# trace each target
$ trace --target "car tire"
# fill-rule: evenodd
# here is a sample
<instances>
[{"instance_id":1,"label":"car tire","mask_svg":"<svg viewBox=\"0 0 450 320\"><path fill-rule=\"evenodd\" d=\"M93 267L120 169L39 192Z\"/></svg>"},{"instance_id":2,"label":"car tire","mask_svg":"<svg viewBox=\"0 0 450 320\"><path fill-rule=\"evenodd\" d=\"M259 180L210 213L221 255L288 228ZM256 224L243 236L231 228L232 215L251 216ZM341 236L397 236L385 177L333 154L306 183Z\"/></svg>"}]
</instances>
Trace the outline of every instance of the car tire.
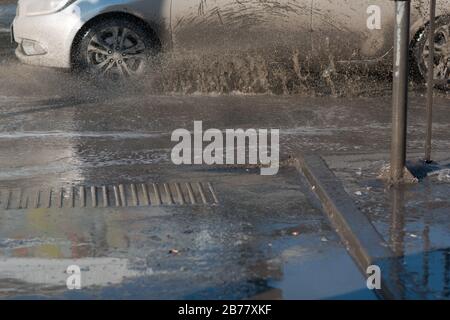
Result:
<instances>
[{"instance_id":1,"label":"car tire","mask_svg":"<svg viewBox=\"0 0 450 320\"><path fill-rule=\"evenodd\" d=\"M435 38L435 79L440 80L448 80L450 73L450 52L445 49L450 39L450 16L444 16L436 19ZM429 25L427 25L417 38L414 47L414 56L419 74L423 79L427 79L428 65L428 47ZM445 85L439 85L439 87L448 87Z\"/></svg>"},{"instance_id":2,"label":"car tire","mask_svg":"<svg viewBox=\"0 0 450 320\"><path fill-rule=\"evenodd\" d=\"M119 17L106 19L100 21L87 27L81 34L77 42L76 50L74 50L74 69L85 75L95 78L120 80L135 77L140 77L147 73L155 61L158 53L158 46L153 35L142 23L129 19Z\"/></svg>"}]
</instances>

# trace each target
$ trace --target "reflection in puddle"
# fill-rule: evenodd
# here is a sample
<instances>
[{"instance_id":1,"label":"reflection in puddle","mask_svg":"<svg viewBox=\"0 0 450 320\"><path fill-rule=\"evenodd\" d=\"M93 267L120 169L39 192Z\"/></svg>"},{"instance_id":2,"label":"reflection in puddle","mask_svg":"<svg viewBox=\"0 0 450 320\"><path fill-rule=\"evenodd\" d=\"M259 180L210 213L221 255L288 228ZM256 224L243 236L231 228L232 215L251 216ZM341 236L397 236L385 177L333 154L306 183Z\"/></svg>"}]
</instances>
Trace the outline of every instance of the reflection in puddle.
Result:
<instances>
[{"instance_id":1,"label":"reflection in puddle","mask_svg":"<svg viewBox=\"0 0 450 320\"><path fill-rule=\"evenodd\" d=\"M0 278L25 282L33 286L58 287L65 287L66 280L68 276L66 269L72 265L76 265L81 268L82 276L82 287L86 288L94 286L102 286L119 284L126 278L149 275L154 275L153 270L139 271L130 269L129 261L127 259L109 258L103 258L64 259L21 258L16 258L0 259Z\"/></svg>"},{"instance_id":2,"label":"reflection in puddle","mask_svg":"<svg viewBox=\"0 0 450 320\"><path fill-rule=\"evenodd\" d=\"M412 289L418 292L422 292L426 298L435 299L450 298L449 286L450 282L450 248L436 249L432 247L430 237L430 216L423 217L422 231L420 235L412 234L408 234L414 238L419 238L422 243L422 249L416 247L416 252L412 253L405 250L405 246L407 233L405 232L407 216L409 211L406 209L408 186L400 186L390 189L391 205L391 210L390 245L395 254L399 257L399 263L405 267L397 270L391 270L394 272L407 272L413 282L407 285L413 287ZM425 187L429 193L423 195L426 199L430 193L429 188ZM397 274L397 278L399 279L406 275ZM408 298L408 294L404 291L404 298Z\"/></svg>"},{"instance_id":3,"label":"reflection in puddle","mask_svg":"<svg viewBox=\"0 0 450 320\"><path fill-rule=\"evenodd\" d=\"M392 206L390 235L391 245L392 249L397 256L402 257L404 254L405 220L404 187L392 187L391 200L391 208Z\"/></svg>"},{"instance_id":4,"label":"reflection in puddle","mask_svg":"<svg viewBox=\"0 0 450 320\"><path fill-rule=\"evenodd\" d=\"M324 247L322 254L313 254L309 253L307 259L299 255L286 264L280 265L283 276L276 280L269 281L269 285L278 289L270 291L253 298L264 298L276 299L277 297L285 299L336 299L340 300L355 299L362 299L367 300L377 299L375 293L366 287L366 280L362 275L344 248L339 246L335 248Z\"/></svg>"}]
</instances>

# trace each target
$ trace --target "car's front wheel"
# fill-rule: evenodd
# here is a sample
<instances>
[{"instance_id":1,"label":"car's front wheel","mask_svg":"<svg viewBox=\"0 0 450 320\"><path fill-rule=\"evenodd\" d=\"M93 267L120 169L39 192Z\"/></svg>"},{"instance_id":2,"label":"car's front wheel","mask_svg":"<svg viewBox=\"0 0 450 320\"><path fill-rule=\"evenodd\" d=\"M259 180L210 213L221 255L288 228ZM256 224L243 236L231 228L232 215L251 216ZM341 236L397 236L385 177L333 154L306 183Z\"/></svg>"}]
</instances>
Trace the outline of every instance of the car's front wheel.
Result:
<instances>
[{"instance_id":1,"label":"car's front wheel","mask_svg":"<svg viewBox=\"0 0 450 320\"><path fill-rule=\"evenodd\" d=\"M111 18L95 24L85 30L78 41L78 48L75 54L75 67L80 71L96 78L123 79L143 75L151 66L157 53L155 42L153 38L142 25L134 21L118 18Z\"/></svg>"},{"instance_id":2,"label":"car's front wheel","mask_svg":"<svg viewBox=\"0 0 450 320\"><path fill-rule=\"evenodd\" d=\"M445 16L436 20L436 26L434 40L435 57L434 60L434 78L437 80L448 80L450 75L450 16ZM430 53L430 45L428 39L429 31L429 27L428 25L419 36L415 45L414 50L415 57L418 69L422 77L425 79L427 78L429 53Z\"/></svg>"}]
</instances>

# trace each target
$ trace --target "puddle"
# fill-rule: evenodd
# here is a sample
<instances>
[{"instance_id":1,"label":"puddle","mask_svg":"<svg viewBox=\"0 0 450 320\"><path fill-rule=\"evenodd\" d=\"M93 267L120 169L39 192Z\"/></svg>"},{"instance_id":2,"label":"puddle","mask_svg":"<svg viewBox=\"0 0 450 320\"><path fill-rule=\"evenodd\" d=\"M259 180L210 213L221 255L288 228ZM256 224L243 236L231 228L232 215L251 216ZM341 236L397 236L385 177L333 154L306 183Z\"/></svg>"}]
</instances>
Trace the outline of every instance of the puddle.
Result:
<instances>
[{"instance_id":1,"label":"puddle","mask_svg":"<svg viewBox=\"0 0 450 320\"><path fill-rule=\"evenodd\" d=\"M146 208L97 208L59 209L38 209L2 211L0 218L0 295L4 297L114 298L177 299L239 299L252 297L272 289L281 290L284 298L292 297L292 288L287 285L297 279L299 295L321 298L344 295L364 286L365 283L319 209L306 196L296 176L289 172L269 179L252 173L242 172L189 172L173 174L179 178L210 177L221 200L219 206L181 208L176 206L166 206ZM86 287L76 292L65 291L66 267L71 264L78 264L86 278ZM315 278L317 267L320 263L324 267L319 272L325 276ZM337 272L343 277L332 279Z\"/></svg>"}]
</instances>

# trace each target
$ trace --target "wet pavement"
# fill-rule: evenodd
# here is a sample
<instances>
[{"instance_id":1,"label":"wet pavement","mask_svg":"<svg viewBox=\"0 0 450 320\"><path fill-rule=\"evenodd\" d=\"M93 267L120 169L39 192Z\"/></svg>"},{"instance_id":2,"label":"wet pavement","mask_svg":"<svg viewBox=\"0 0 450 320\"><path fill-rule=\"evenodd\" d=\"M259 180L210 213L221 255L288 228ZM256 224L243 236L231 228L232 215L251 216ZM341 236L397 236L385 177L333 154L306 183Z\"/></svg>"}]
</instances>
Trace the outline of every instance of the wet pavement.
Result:
<instances>
[{"instance_id":1,"label":"wet pavement","mask_svg":"<svg viewBox=\"0 0 450 320\"><path fill-rule=\"evenodd\" d=\"M48 187L53 188L121 183L211 181L221 202L218 206L182 207L165 206L148 208L106 209L55 209L6 210L2 216L1 230L4 279L4 295L9 297L50 296L69 298L135 297L140 298L375 298L365 287L365 281L328 224L315 199L308 191L308 186L301 183L301 176L291 169L284 168L277 177L260 177L257 171L223 168L174 167L170 161L170 132L178 126L189 128L193 120L213 115L217 120L212 125L232 125L233 119L227 119L226 112L214 107L222 98L189 98L148 96L149 104L129 98L101 103L71 104L70 99L52 98L51 105L44 105L22 98L4 98L3 104L1 146L2 178L0 184L3 188L29 189ZM64 285L64 265L74 264L85 266L87 281L92 287L76 293L64 291L62 287L46 288L50 285ZM121 267L108 278L96 282L98 270L112 270L110 259ZM189 111L189 104L201 106L198 116ZM94 263L99 258L97 270L90 265ZM43 271L34 278L33 274L36 269ZM172 111L179 115L175 120L171 117ZM4 191L1 196L4 204L7 195ZM173 248L180 253L174 255L169 253ZM222 109L231 104L223 100ZM334 277L337 271L342 277Z\"/></svg>"},{"instance_id":2,"label":"wet pavement","mask_svg":"<svg viewBox=\"0 0 450 320\"><path fill-rule=\"evenodd\" d=\"M79 298L212 299L273 298L374 299L375 295L366 288L366 282L325 217L320 204L301 175L285 165L275 177L261 177L257 169L195 166L174 166L170 159L172 131L178 128L193 130L193 121L202 119L204 128L280 128L281 159L300 152L321 154L355 200L396 252L405 254L408 267L432 297L449 298L449 243L449 184L444 171L424 177L418 185L399 190L387 189L375 176L386 160L390 137L390 96L383 96L349 99L290 96L165 96L152 93L151 82L134 85L88 84L65 72L21 65L13 59L11 46L5 44L8 35L0 32L0 203L5 204L8 190L67 189L84 185L102 186L116 184L167 183L173 187L175 183L211 182L217 193L219 204L173 205L126 207L45 208L13 210L0 209L0 298ZM433 147L442 170L449 167L450 99L443 93L436 99ZM417 92L411 99L408 146L411 159L418 159L424 140L425 99ZM73 263L82 267L83 290L71 291L66 289L66 268Z\"/></svg>"},{"instance_id":3,"label":"wet pavement","mask_svg":"<svg viewBox=\"0 0 450 320\"><path fill-rule=\"evenodd\" d=\"M321 211L321 207L300 175L291 168L283 168L276 177L260 177L257 170L245 169L197 167L174 167L170 160L170 132L178 127L192 129L193 121L202 118L205 126L223 129L229 127L281 127L281 158L298 151L334 154L346 163L346 154L368 152L375 160L380 156L374 149L387 149L389 116L379 112L381 108L388 109L388 98L354 100L288 97L196 97L164 96L114 97L104 102L76 97L19 97L3 95L0 120L1 132L1 188L28 189L46 187L52 188L125 183L210 181L217 191L220 204L216 206L166 206L146 208L42 209L3 211L0 230L4 297L122 298L126 297L141 298L375 298L365 287L365 281ZM79 292L64 291L64 265L77 264L85 268L87 288ZM436 109L440 116L436 126L436 138L442 144L435 149L448 150L445 99ZM411 123L418 124L411 132L411 146L420 146L422 142L420 119L411 118ZM443 248L448 242L446 224L438 224L439 229L429 229ZM413 110L419 115L421 97L414 99ZM449 184L443 183L440 190L443 200ZM361 104L367 105L364 117L357 112ZM443 201L440 215L448 211L448 202ZM98 270L106 270L107 277L97 277ZM332 169L335 160L326 158ZM273 108L279 108L283 112L273 112ZM378 204L377 199L367 205Z\"/></svg>"},{"instance_id":4,"label":"wet pavement","mask_svg":"<svg viewBox=\"0 0 450 320\"><path fill-rule=\"evenodd\" d=\"M388 154L357 154L341 156L330 156L326 158L332 169L343 182L346 189L361 210L366 214L377 229L389 243L395 254L399 256L407 271L411 273L416 283L426 291L431 298L450 299L450 232L449 216L450 212L450 152L435 152L433 156L434 162L430 164L424 164L420 161L422 154L410 154L409 169L419 178L419 182L398 187L389 187L378 178L382 168L389 162Z\"/></svg>"},{"instance_id":5,"label":"wet pavement","mask_svg":"<svg viewBox=\"0 0 450 320\"><path fill-rule=\"evenodd\" d=\"M204 299L248 298L261 295L272 298L344 298L349 297L370 298L374 296L364 287L365 281L356 268L310 195L306 194L299 178L290 168L275 178L265 178L254 172L224 171L172 172L180 180L208 179L214 184L220 203L213 206L157 206L149 208L129 208L39 209L2 211L0 227L0 257L1 295L5 297L115 298L177 299L181 298ZM83 289L76 292L65 291L66 267L72 264L80 265L84 281Z\"/></svg>"}]
</instances>

